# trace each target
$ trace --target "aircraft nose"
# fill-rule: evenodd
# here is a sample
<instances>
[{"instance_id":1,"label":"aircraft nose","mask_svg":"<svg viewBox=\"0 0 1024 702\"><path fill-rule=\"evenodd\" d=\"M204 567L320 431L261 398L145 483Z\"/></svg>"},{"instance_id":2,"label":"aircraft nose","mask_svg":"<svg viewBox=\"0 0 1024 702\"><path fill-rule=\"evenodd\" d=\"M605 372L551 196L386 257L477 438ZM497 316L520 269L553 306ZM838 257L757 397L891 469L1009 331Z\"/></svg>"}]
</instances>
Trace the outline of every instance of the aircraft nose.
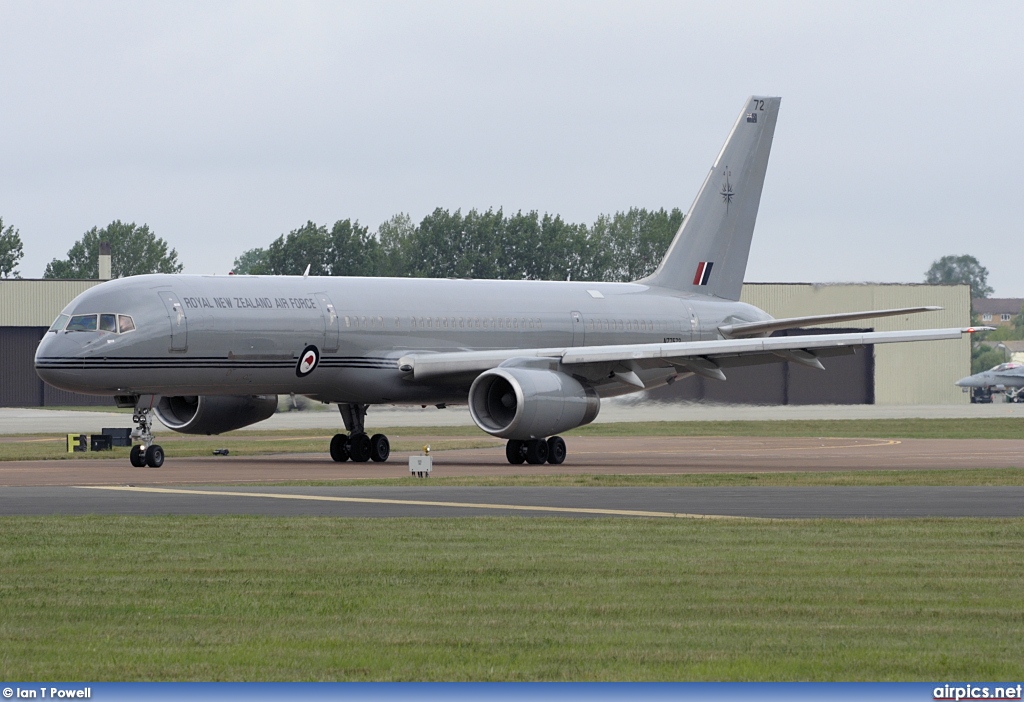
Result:
<instances>
[{"instance_id":1,"label":"aircraft nose","mask_svg":"<svg viewBox=\"0 0 1024 702\"><path fill-rule=\"evenodd\" d=\"M81 356L82 346L75 339L63 334L53 334L48 332L40 342L37 348L34 360L35 371L43 381L55 387L67 390L76 391L87 390L87 386L83 384L78 365L75 361Z\"/></svg>"},{"instance_id":2,"label":"aircraft nose","mask_svg":"<svg viewBox=\"0 0 1024 702\"><path fill-rule=\"evenodd\" d=\"M965 387L980 387L982 384L981 379L977 376L969 376L958 380L955 384L956 386Z\"/></svg>"}]
</instances>

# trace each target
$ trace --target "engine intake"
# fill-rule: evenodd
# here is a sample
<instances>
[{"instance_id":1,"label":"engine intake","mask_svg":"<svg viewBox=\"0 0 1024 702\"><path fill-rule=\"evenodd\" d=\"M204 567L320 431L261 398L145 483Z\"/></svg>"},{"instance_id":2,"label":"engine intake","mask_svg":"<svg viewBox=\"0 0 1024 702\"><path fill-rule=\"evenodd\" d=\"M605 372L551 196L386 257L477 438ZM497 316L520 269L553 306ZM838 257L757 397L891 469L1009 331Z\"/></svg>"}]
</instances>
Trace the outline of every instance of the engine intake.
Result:
<instances>
[{"instance_id":1,"label":"engine intake","mask_svg":"<svg viewBox=\"0 0 1024 702\"><path fill-rule=\"evenodd\" d=\"M263 421L273 415L277 407L277 395L260 395L258 396L183 396L161 397L153 411L162 424L175 431L190 434L219 434Z\"/></svg>"},{"instance_id":2,"label":"engine intake","mask_svg":"<svg viewBox=\"0 0 1024 702\"><path fill-rule=\"evenodd\" d=\"M502 438L523 440L546 437L592 422L599 413L600 399L595 390L564 373L552 370L510 367L499 367L480 374L472 384L469 394L469 409L474 422L485 432Z\"/></svg>"}]
</instances>

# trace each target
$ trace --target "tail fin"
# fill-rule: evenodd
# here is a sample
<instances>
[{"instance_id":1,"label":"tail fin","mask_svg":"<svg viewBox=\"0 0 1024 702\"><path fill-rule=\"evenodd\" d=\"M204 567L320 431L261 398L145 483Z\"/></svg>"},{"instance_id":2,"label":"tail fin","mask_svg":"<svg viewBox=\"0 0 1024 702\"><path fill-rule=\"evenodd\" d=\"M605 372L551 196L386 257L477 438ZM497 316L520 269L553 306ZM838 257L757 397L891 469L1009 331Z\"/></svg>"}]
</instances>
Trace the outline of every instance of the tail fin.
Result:
<instances>
[{"instance_id":1,"label":"tail fin","mask_svg":"<svg viewBox=\"0 0 1024 702\"><path fill-rule=\"evenodd\" d=\"M654 286L734 300L739 299L781 98L756 96L749 98L685 219L657 270L641 282Z\"/></svg>"}]
</instances>

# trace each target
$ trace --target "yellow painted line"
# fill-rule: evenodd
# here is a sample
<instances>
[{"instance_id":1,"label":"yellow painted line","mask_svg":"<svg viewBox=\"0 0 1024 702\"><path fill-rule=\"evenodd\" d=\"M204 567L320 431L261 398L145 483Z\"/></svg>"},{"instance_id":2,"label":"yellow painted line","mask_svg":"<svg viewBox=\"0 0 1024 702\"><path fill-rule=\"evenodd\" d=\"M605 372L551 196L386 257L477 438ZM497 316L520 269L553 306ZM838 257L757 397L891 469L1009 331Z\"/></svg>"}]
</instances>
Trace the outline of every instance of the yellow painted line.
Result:
<instances>
[{"instance_id":1,"label":"yellow painted line","mask_svg":"<svg viewBox=\"0 0 1024 702\"><path fill-rule=\"evenodd\" d=\"M468 503L374 498L342 497L334 496L224 491L122 486L75 486L81 489L89 489L166 494L239 497L350 503L445 507L450 508L503 510L600 515L692 519L732 519L759 520L760 518L737 516L679 513L654 511L589 508L556 507L484 503Z\"/></svg>"}]
</instances>

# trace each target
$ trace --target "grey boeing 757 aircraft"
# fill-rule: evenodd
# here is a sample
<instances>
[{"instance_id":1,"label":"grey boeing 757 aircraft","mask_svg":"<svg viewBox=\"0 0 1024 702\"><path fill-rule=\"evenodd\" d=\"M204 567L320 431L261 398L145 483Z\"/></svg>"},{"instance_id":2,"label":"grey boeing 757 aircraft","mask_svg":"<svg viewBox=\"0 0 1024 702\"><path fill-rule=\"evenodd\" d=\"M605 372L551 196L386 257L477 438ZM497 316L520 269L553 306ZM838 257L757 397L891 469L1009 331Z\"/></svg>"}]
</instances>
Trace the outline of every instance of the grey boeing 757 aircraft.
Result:
<instances>
[{"instance_id":1,"label":"grey boeing 757 aircraft","mask_svg":"<svg viewBox=\"0 0 1024 702\"><path fill-rule=\"evenodd\" d=\"M105 282L79 295L65 308L39 344L34 361L38 375L53 386L79 392L115 396L118 406L134 407L132 465L160 467L165 456L152 434L152 416L179 433L217 434L263 421L276 410L276 394L293 393L338 405L347 432L333 437L329 453L335 461L385 461L391 452L385 435L368 435L363 421L370 404L468 404L473 421L485 432L508 440L505 452L510 463L562 463L567 445L557 434L595 420L603 398L660 386L693 373L723 380L731 367L788 361L822 369L821 359L849 353L870 344L959 338L968 328L769 337L776 330L938 309L925 307L777 319L739 299L780 103L779 97L750 97L745 104L666 255L652 276L630 283L281 276L144 275Z\"/></svg>"}]
</instances>

